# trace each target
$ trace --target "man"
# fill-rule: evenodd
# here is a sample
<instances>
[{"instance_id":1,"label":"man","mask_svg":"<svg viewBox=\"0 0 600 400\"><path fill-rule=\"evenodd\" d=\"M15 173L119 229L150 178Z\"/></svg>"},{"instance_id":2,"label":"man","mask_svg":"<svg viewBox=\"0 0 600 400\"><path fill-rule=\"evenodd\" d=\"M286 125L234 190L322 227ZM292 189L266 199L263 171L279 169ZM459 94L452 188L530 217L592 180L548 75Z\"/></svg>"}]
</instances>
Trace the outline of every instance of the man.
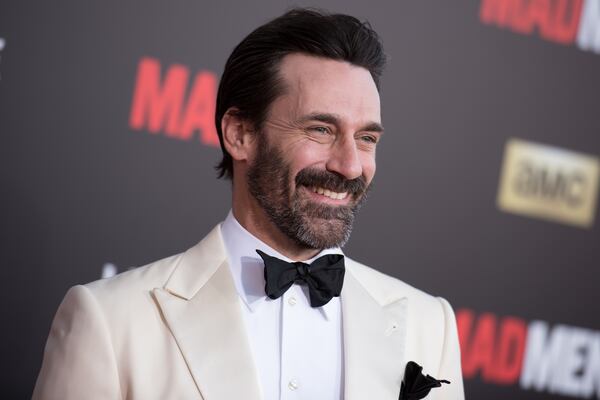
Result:
<instances>
[{"instance_id":1,"label":"man","mask_svg":"<svg viewBox=\"0 0 600 400\"><path fill-rule=\"evenodd\" d=\"M352 17L295 9L255 30L235 48L226 65L218 92L216 122L224 156L219 168L221 175L232 179L233 208L226 220L188 251L117 276L70 289L56 315L46 347L43 365L32 397L52 399L397 399L404 378L406 399L414 383L406 367L416 361L425 373L452 382L433 389L428 398L455 400L464 398L454 313L446 301L429 295L343 256L340 248L348 239L356 213L375 174L375 151L382 134L378 86L385 59L380 41L373 29Z\"/></svg>"}]
</instances>

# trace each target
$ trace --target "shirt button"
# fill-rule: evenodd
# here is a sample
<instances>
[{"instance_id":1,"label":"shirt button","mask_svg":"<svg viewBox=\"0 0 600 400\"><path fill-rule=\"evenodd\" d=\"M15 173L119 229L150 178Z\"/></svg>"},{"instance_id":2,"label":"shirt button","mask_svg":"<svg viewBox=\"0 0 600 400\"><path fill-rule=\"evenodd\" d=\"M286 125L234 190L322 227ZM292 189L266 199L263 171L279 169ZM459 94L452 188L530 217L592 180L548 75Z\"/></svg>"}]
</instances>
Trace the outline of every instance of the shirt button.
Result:
<instances>
[{"instance_id":1,"label":"shirt button","mask_svg":"<svg viewBox=\"0 0 600 400\"><path fill-rule=\"evenodd\" d=\"M293 391L298 389L299 386L297 381L295 380L290 380L288 384L288 388Z\"/></svg>"},{"instance_id":2,"label":"shirt button","mask_svg":"<svg viewBox=\"0 0 600 400\"><path fill-rule=\"evenodd\" d=\"M294 297L290 297L288 300L288 304L292 306L294 306L297 302L296 298Z\"/></svg>"}]
</instances>

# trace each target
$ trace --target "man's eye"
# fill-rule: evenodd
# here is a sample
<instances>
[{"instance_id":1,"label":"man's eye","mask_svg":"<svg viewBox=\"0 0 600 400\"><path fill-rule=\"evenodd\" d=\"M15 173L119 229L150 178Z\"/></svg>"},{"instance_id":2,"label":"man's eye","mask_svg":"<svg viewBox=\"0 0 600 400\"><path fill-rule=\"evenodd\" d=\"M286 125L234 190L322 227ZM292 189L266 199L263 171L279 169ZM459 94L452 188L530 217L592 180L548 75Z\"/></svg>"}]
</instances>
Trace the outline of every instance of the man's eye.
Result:
<instances>
[{"instance_id":1,"label":"man's eye","mask_svg":"<svg viewBox=\"0 0 600 400\"><path fill-rule=\"evenodd\" d=\"M322 126L318 126L310 128L312 130L322 134L329 134L330 132L329 128Z\"/></svg>"},{"instance_id":2,"label":"man's eye","mask_svg":"<svg viewBox=\"0 0 600 400\"><path fill-rule=\"evenodd\" d=\"M379 141L378 140L375 136L371 135L363 135L365 136L361 136L361 140L362 140L369 143L375 144Z\"/></svg>"}]
</instances>

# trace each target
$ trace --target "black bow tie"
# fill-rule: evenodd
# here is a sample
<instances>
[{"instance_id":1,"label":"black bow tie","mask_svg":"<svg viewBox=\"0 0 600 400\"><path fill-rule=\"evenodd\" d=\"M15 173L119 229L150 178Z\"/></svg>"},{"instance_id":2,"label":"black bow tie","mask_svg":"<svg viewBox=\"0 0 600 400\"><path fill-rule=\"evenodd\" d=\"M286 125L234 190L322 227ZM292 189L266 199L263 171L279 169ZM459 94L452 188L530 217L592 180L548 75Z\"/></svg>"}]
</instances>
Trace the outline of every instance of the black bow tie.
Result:
<instances>
[{"instance_id":1,"label":"black bow tie","mask_svg":"<svg viewBox=\"0 0 600 400\"><path fill-rule=\"evenodd\" d=\"M320 257L312 262L310 265L302 262L296 262L290 263L277 258L270 256L259 250L256 250L263 260L265 265L264 273L265 281L265 291L268 297L272 299L280 298L295 282L302 283L306 283L309 289L310 303L312 307L319 307L329 302L331 298L339 296L341 292L345 271L344 260L344 256L337 254L331 254Z\"/></svg>"}]
</instances>

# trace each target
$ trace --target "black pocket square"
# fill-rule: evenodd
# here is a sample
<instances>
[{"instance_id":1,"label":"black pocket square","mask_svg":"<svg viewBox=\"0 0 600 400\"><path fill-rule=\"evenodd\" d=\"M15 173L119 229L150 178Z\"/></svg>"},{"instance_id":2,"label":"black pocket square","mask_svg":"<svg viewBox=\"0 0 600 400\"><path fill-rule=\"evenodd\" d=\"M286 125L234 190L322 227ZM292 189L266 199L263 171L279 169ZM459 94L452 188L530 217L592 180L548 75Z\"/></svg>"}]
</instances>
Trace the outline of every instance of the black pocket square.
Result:
<instances>
[{"instance_id":1,"label":"black pocket square","mask_svg":"<svg viewBox=\"0 0 600 400\"><path fill-rule=\"evenodd\" d=\"M424 376L422 373L422 367L413 361L409 361L406 366L404 377L404 379L401 385L399 400L417 400L422 399L429 394L430 390L433 388L441 387L442 383L450 384L450 382L446 380L438 380L428 375Z\"/></svg>"}]
</instances>

